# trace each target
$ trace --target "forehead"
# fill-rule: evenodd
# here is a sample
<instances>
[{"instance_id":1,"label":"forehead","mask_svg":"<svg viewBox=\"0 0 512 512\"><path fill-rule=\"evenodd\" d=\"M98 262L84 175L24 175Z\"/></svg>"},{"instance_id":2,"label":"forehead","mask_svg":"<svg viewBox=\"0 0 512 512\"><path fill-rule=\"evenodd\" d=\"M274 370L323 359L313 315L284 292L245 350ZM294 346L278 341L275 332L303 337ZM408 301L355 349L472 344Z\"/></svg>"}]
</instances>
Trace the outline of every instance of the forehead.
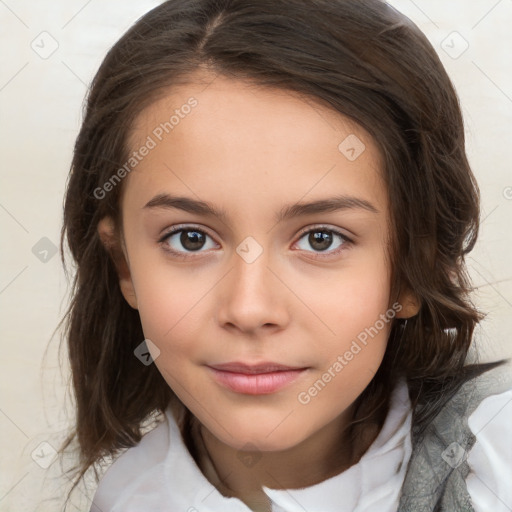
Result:
<instances>
[{"instance_id":1,"label":"forehead","mask_svg":"<svg viewBox=\"0 0 512 512\"><path fill-rule=\"evenodd\" d=\"M199 196L214 202L218 200L233 206L249 205L264 198L267 205L311 199L334 193L356 195L376 203L379 209L387 209L387 196L384 185L381 155L372 137L358 124L314 99L291 91L264 87L245 81L218 76L197 75L186 82L168 89L165 94L142 112L134 123L128 142L130 150L136 152L145 146L150 147L136 162L124 185L131 200L135 198L132 192L136 188L139 206L153 195L179 190L189 196Z\"/></svg>"}]
</instances>

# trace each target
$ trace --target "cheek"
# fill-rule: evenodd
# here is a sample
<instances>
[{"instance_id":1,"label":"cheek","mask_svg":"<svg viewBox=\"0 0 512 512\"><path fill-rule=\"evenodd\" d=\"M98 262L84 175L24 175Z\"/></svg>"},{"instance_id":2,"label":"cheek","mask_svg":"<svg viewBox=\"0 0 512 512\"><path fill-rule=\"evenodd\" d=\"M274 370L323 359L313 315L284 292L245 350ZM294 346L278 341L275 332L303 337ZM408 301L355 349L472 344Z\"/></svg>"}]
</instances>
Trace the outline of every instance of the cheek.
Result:
<instances>
[{"instance_id":1,"label":"cheek","mask_svg":"<svg viewBox=\"0 0 512 512\"><path fill-rule=\"evenodd\" d=\"M156 251L141 251L136 251L131 261L132 279L137 299L137 304L144 332L148 338L165 339L172 333L186 329L193 328L198 322L189 320L201 309L202 301L209 292L214 284L215 280L213 274L203 273L199 278L192 268L185 266L171 265Z\"/></svg>"},{"instance_id":2,"label":"cheek","mask_svg":"<svg viewBox=\"0 0 512 512\"><path fill-rule=\"evenodd\" d=\"M154 295L146 300L142 299L139 308L139 312L143 329L144 335L158 345L162 352L172 351L176 356L185 351L192 352L193 346L189 341L196 338L199 331L200 319L200 308L194 306L198 300L187 300L183 297L178 301L173 294L169 293L158 298Z\"/></svg>"},{"instance_id":3,"label":"cheek","mask_svg":"<svg viewBox=\"0 0 512 512\"><path fill-rule=\"evenodd\" d=\"M389 306L389 283L388 268L378 260L369 265L353 265L325 281L324 286L312 286L307 294L310 298L311 309L318 313L325 327L324 331L334 344L338 342L346 343L357 336L361 331L372 326L379 319L381 314L385 314ZM318 292L322 288L322 293Z\"/></svg>"},{"instance_id":4,"label":"cheek","mask_svg":"<svg viewBox=\"0 0 512 512\"><path fill-rule=\"evenodd\" d=\"M186 293L186 288L181 289L175 280L173 285L165 286L148 278L142 287L137 289L137 298L139 306L139 313L145 338L150 340L158 347L159 353L154 362L168 384L181 400L186 400L189 393L195 396L202 391L197 388L195 381L186 377L190 374L192 361L198 358L197 352L198 348L191 340L199 339L199 330L201 309L196 294ZM181 392L185 385L186 391L184 397Z\"/></svg>"},{"instance_id":5,"label":"cheek","mask_svg":"<svg viewBox=\"0 0 512 512\"><path fill-rule=\"evenodd\" d=\"M387 282L383 276L367 272L359 273L353 272L346 280L346 285L324 310L331 313L327 321L334 332L315 343L317 352L320 356L321 362L314 387L305 389L305 400L311 399L314 409L323 410L337 404L335 408L338 412L352 403L366 387L380 367L387 345L390 330L394 316L394 311L388 311L388 291Z\"/></svg>"}]
</instances>

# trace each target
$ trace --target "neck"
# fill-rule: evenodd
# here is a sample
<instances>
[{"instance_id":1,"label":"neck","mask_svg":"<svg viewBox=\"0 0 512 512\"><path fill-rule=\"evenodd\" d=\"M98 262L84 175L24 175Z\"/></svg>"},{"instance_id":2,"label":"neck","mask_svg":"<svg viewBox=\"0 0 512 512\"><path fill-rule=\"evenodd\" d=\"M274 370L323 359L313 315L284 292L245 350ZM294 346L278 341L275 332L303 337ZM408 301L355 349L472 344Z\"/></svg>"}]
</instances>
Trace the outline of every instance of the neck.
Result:
<instances>
[{"instance_id":1,"label":"neck","mask_svg":"<svg viewBox=\"0 0 512 512\"><path fill-rule=\"evenodd\" d=\"M225 496L241 498L252 510L263 511L270 510L268 500L262 490L262 486L277 489L289 489L309 487L341 473L357 462L377 436L379 428L370 428L365 431L364 438L356 445L350 442L348 426L354 409L349 409L299 444L286 450L267 452L237 450L219 440L193 417L192 437L197 463L206 478Z\"/></svg>"}]
</instances>

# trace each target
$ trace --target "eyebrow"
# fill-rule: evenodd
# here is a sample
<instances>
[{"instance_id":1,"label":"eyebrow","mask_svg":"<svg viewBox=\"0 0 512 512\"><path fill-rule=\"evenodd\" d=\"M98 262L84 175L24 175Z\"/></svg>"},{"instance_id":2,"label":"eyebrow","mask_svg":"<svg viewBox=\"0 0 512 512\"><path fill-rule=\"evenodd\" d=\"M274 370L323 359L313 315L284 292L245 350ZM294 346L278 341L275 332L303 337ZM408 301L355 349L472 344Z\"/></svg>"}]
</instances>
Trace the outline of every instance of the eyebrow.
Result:
<instances>
[{"instance_id":1,"label":"eyebrow","mask_svg":"<svg viewBox=\"0 0 512 512\"><path fill-rule=\"evenodd\" d=\"M352 196L342 195L305 203L298 203L284 206L275 216L274 220L276 223L296 217L320 213L325 213L346 210L361 209L376 214L380 213L376 207L366 200ZM207 202L186 197L180 196L174 196L167 194L159 194L150 200L143 208L148 209L158 208L167 209L177 209L196 214L206 216L214 216L226 222L228 218L227 212L223 209L219 209Z\"/></svg>"}]
</instances>

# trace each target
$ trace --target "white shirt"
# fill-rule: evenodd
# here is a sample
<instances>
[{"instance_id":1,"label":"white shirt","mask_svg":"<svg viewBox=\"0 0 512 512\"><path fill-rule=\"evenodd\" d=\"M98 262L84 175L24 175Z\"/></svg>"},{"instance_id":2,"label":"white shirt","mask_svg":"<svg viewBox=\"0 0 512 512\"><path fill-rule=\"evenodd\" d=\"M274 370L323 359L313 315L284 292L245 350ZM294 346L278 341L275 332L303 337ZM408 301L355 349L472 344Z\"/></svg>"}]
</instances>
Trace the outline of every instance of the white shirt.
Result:
<instances>
[{"instance_id":1,"label":"white shirt","mask_svg":"<svg viewBox=\"0 0 512 512\"><path fill-rule=\"evenodd\" d=\"M116 459L101 480L90 512L252 512L241 499L225 497L207 480L195 462L183 441L172 412L168 408L164 421L144 436L138 445L129 449ZM262 487L272 504L272 512L396 512L400 494L411 452L411 406L405 381L401 381L392 393L389 412L381 431L359 462L337 475L313 486L300 489L278 490ZM490 396L483 400L469 418L468 425L477 439L467 459L470 472L466 480L467 488L472 499L475 512L510 512L512 508L512 442L510 432L512 416L512 389L503 393Z\"/></svg>"}]
</instances>

